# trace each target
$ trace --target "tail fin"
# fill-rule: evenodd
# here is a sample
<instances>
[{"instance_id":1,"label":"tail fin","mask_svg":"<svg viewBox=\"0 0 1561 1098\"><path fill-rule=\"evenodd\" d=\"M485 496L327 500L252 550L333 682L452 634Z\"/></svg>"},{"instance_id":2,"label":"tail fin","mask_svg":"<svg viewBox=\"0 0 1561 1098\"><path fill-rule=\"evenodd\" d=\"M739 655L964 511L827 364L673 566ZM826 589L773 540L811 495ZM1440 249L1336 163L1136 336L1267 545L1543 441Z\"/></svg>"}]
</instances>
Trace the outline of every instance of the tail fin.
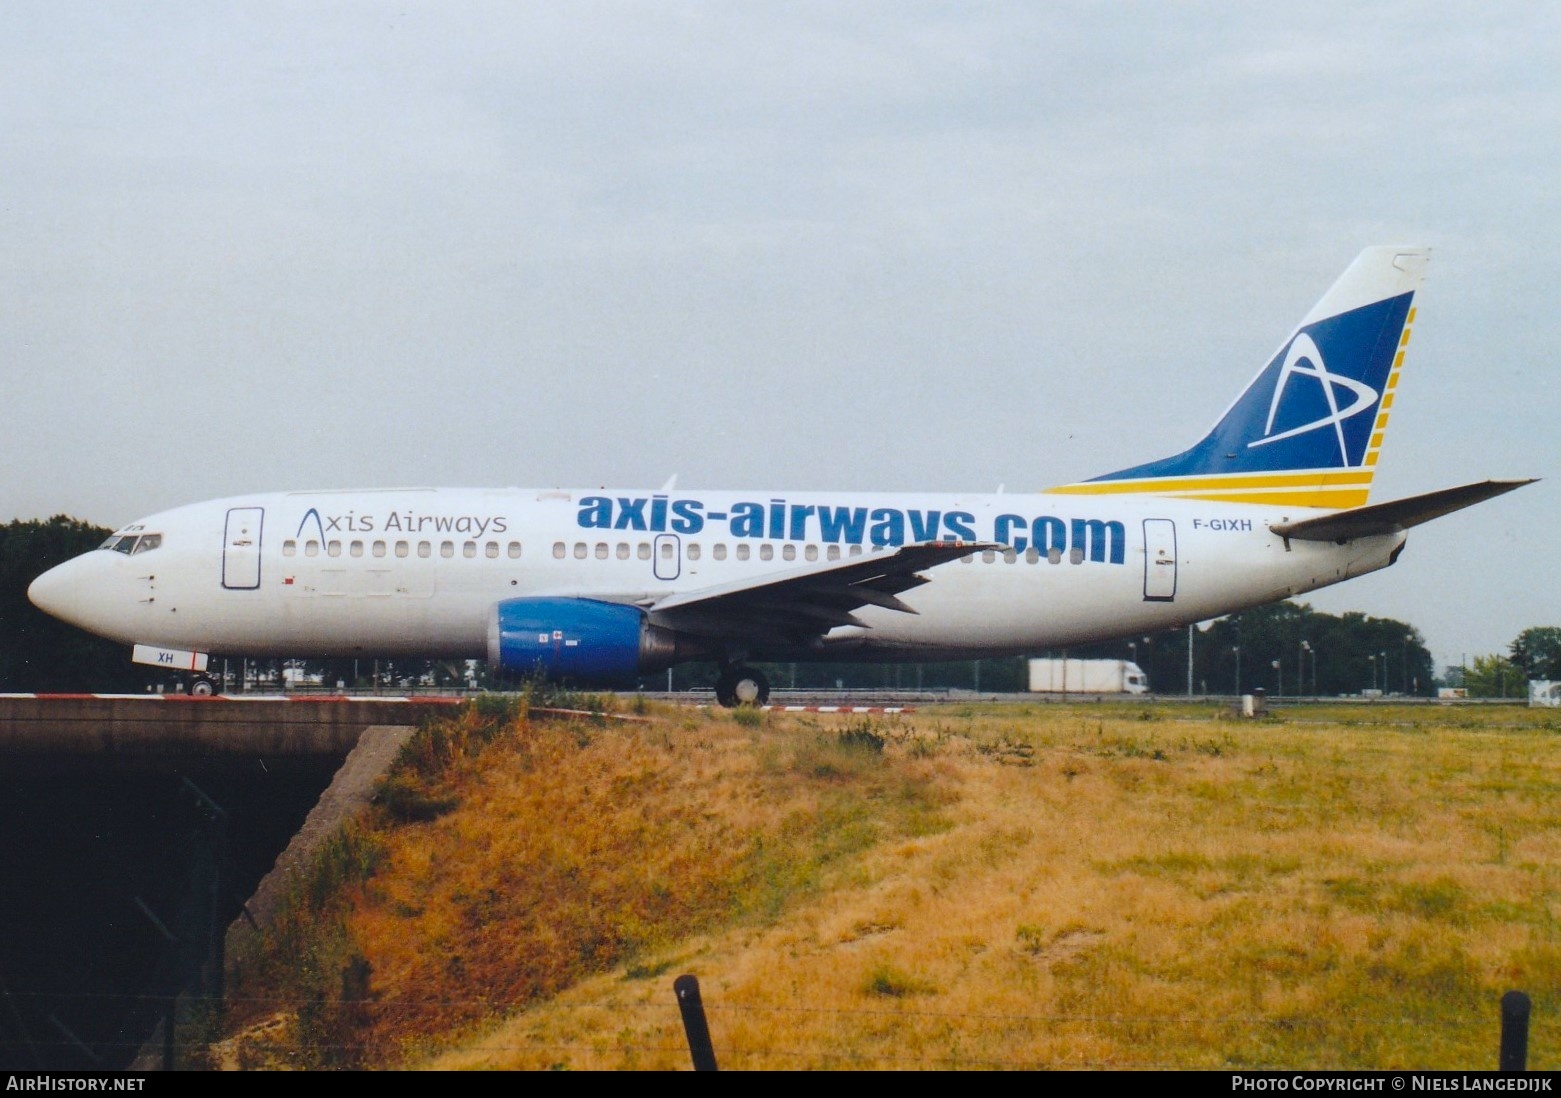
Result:
<instances>
[{"instance_id":1,"label":"tail fin","mask_svg":"<svg viewBox=\"0 0 1561 1098\"><path fill-rule=\"evenodd\" d=\"M1142 493L1176 497L1328 508L1352 508L1366 504L1414 318L1413 297L1423 281L1430 249L1381 245L1362 252L1203 439L1183 453L1050 491L1075 494Z\"/></svg>"}]
</instances>

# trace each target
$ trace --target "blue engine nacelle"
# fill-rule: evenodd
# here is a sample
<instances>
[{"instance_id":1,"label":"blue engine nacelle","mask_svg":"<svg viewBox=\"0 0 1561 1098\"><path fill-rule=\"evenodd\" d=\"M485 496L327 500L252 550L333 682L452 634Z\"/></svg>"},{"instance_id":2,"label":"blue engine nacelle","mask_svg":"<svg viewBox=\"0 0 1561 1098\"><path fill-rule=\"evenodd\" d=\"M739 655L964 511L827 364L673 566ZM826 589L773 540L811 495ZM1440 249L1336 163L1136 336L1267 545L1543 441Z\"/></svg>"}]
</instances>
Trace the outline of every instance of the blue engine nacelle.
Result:
<instances>
[{"instance_id":1,"label":"blue engine nacelle","mask_svg":"<svg viewBox=\"0 0 1561 1098\"><path fill-rule=\"evenodd\" d=\"M488 629L489 666L526 675L539 670L547 677L581 680L621 679L666 669L674 663L698 655L675 632L650 624L644 611L635 606L580 598L519 598L498 603Z\"/></svg>"}]
</instances>

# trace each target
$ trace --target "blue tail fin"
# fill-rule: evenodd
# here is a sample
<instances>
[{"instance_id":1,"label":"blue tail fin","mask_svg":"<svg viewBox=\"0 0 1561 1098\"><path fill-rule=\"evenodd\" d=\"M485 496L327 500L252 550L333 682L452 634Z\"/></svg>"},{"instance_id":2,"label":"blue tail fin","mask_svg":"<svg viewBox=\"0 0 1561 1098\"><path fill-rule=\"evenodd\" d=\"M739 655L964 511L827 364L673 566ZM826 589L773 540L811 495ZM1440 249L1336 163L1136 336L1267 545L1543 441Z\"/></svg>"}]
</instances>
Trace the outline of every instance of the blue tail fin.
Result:
<instances>
[{"instance_id":1,"label":"blue tail fin","mask_svg":"<svg viewBox=\"0 0 1561 1098\"><path fill-rule=\"evenodd\" d=\"M1380 246L1365 250L1310 312L1208 434L1184 453L1051 490L1079 494L1127 493L1330 508L1357 507L1366 503L1414 318L1413 298L1424 278L1430 250L1418 247Z\"/></svg>"}]
</instances>

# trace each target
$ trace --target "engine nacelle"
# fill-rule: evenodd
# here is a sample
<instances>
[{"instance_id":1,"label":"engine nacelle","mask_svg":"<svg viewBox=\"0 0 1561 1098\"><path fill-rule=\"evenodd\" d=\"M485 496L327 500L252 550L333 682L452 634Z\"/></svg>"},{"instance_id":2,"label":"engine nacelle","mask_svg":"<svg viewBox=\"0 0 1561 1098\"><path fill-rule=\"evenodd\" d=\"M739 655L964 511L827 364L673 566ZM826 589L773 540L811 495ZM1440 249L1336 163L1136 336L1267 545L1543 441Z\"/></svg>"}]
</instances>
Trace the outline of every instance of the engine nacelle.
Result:
<instances>
[{"instance_id":1,"label":"engine nacelle","mask_svg":"<svg viewBox=\"0 0 1561 1098\"><path fill-rule=\"evenodd\" d=\"M488 659L491 667L526 674L540 670L546 677L582 680L612 680L663 670L680 660L697 655L672 631L650 624L644 611L631 605L578 598L519 598L498 603L488 628Z\"/></svg>"}]
</instances>

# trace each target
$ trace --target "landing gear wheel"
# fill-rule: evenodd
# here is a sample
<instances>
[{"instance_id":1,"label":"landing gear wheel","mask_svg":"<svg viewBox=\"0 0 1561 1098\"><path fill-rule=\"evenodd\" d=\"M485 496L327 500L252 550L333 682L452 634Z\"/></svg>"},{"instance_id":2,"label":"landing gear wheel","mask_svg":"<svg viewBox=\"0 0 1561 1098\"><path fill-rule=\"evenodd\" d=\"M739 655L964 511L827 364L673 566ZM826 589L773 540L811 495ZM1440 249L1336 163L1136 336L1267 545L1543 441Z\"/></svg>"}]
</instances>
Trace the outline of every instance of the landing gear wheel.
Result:
<instances>
[{"instance_id":1,"label":"landing gear wheel","mask_svg":"<svg viewBox=\"0 0 1561 1098\"><path fill-rule=\"evenodd\" d=\"M188 694L192 696L213 696L216 692L216 687L214 681L203 676L193 679L188 687Z\"/></svg>"},{"instance_id":2,"label":"landing gear wheel","mask_svg":"<svg viewBox=\"0 0 1561 1098\"><path fill-rule=\"evenodd\" d=\"M756 670L742 666L732 666L723 671L715 686L717 700L723 706L729 708L740 706L761 707L767 704L771 688L764 675Z\"/></svg>"}]
</instances>

